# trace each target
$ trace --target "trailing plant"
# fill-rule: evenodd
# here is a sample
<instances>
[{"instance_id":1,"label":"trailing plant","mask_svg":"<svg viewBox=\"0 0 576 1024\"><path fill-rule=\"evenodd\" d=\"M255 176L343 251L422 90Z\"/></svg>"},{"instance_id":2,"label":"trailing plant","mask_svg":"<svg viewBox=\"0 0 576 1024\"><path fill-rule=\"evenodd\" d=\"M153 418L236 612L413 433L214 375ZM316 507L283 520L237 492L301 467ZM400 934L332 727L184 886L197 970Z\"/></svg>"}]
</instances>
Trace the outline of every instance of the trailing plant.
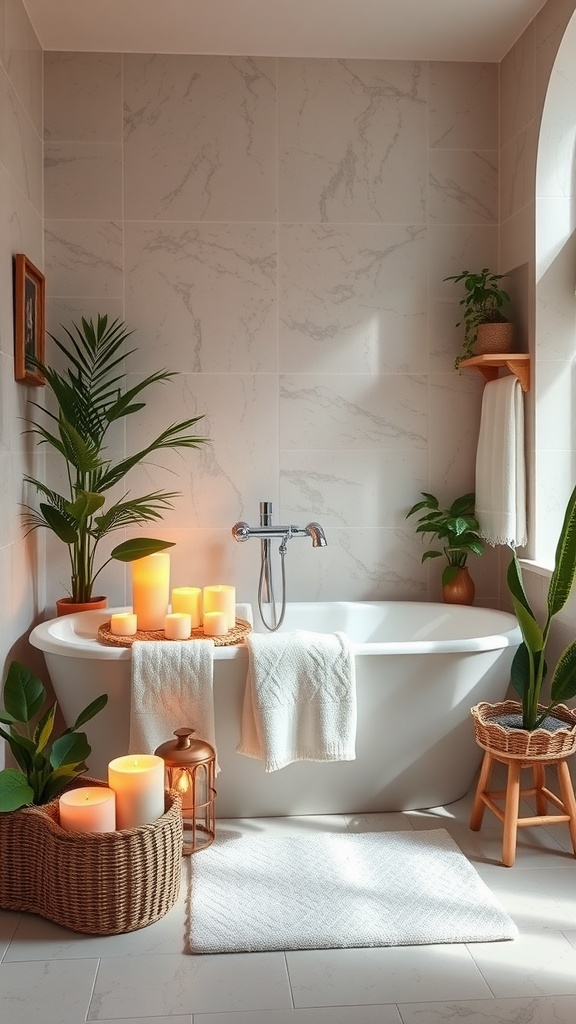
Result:
<instances>
[{"instance_id":1,"label":"trailing plant","mask_svg":"<svg viewBox=\"0 0 576 1024\"><path fill-rule=\"evenodd\" d=\"M472 356L479 325L485 323L500 323L508 322L504 310L510 302L510 295L500 287L499 282L508 275L494 274L487 268L483 268L479 273L466 270L457 275L446 277L444 281L464 282L465 294L459 303L463 308L462 319L456 323L456 327L465 326L463 352L456 357L454 365L457 370L462 361Z\"/></svg>"},{"instance_id":2,"label":"trailing plant","mask_svg":"<svg viewBox=\"0 0 576 1024\"><path fill-rule=\"evenodd\" d=\"M157 490L139 497L124 496L107 504L108 494L132 469L152 454L165 449L197 448L209 440L188 432L203 417L199 416L173 423L141 449L114 462L108 454L107 436L110 426L146 408L140 395L153 384L168 381L176 373L164 370L151 374L129 389L125 387L125 372L119 368L136 350L123 351L124 342L132 334L118 318L109 324L107 315L99 315L96 320L82 318L81 325L72 324L72 331L65 328L66 343L49 334L67 362L62 373L34 358L34 365L44 375L48 389L55 400L56 412L33 402L41 419L30 419L30 431L63 458L69 491L62 495L40 480L30 476L24 478L35 490L40 500L37 508L25 504L24 520L29 531L42 527L51 530L68 548L71 569L70 592L73 602L84 603L92 598L95 579L111 559L128 562L172 546L170 542L140 537L118 544L102 564L96 565L97 551L101 541L112 532L159 520L180 492Z\"/></svg>"},{"instance_id":3,"label":"trailing plant","mask_svg":"<svg viewBox=\"0 0 576 1024\"><path fill-rule=\"evenodd\" d=\"M547 675L546 650L550 637L553 618L564 608L572 591L576 574L576 487L568 502L556 549L554 567L549 583L544 625L539 624L526 596L521 567L514 548L507 574L507 582L523 639L513 659L511 670L511 682L522 703L523 728L531 731L539 727L547 716L551 714L557 705L576 696L576 640L571 642L562 653L553 671L550 683L550 700L543 710L539 707L544 683Z\"/></svg>"},{"instance_id":4,"label":"trailing plant","mask_svg":"<svg viewBox=\"0 0 576 1024\"><path fill-rule=\"evenodd\" d=\"M86 771L85 762L91 751L86 734L77 730L96 715L107 704L108 696L103 694L94 700L78 717L74 725L64 731L60 737L51 741L57 704L53 704L42 716L34 728L30 724L45 704L46 692L41 680L20 663L13 661L8 670L3 693L4 710L0 712L0 721L10 727L8 732L0 726L0 735L6 740L19 767L15 769L10 768L0 771L0 812L12 811L26 805L39 805L47 803L75 778Z\"/></svg>"},{"instance_id":5,"label":"trailing plant","mask_svg":"<svg viewBox=\"0 0 576 1024\"><path fill-rule=\"evenodd\" d=\"M407 513L407 518L422 510L424 514L419 517L416 532L425 536L432 535L441 546L441 550L430 548L422 556L422 563L429 559L445 556L448 563L442 574L442 586L452 582L458 570L466 565L469 552L482 556L484 549L484 544L479 534L479 524L474 514L475 494L469 493L455 499L449 508L441 508L439 501L434 495L422 491L423 499L415 504Z\"/></svg>"}]
</instances>

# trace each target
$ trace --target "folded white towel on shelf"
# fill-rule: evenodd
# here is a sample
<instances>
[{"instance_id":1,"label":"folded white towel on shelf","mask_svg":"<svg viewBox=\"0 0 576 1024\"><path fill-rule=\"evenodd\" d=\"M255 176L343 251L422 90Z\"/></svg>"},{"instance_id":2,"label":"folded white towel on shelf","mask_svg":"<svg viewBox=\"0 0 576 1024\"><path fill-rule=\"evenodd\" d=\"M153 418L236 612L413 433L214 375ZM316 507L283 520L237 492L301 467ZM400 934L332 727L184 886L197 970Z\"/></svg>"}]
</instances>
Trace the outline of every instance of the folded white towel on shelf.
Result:
<instances>
[{"instance_id":1,"label":"folded white towel on shelf","mask_svg":"<svg viewBox=\"0 0 576 1024\"><path fill-rule=\"evenodd\" d=\"M298 630L291 632L266 635L253 633L247 637L249 663L243 707L241 738L237 752L264 760L266 772L271 772L296 761L345 761L355 759L356 722L357 718L355 668L354 656L348 638L342 633L324 634Z\"/></svg>"},{"instance_id":2,"label":"folded white towel on shelf","mask_svg":"<svg viewBox=\"0 0 576 1024\"><path fill-rule=\"evenodd\" d=\"M518 379L513 376L506 376L486 384L484 388L476 463L476 516L479 522L481 536L491 545L503 544L518 547L526 544L526 502L523 395Z\"/></svg>"},{"instance_id":3,"label":"folded white towel on shelf","mask_svg":"<svg viewBox=\"0 0 576 1024\"><path fill-rule=\"evenodd\" d=\"M135 641L132 646L132 662L129 753L152 753L162 743L172 739L175 729L183 727L194 728L198 738L206 741L215 748L213 681L214 642L209 639L197 639L190 641Z\"/></svg>"}]
</instances>

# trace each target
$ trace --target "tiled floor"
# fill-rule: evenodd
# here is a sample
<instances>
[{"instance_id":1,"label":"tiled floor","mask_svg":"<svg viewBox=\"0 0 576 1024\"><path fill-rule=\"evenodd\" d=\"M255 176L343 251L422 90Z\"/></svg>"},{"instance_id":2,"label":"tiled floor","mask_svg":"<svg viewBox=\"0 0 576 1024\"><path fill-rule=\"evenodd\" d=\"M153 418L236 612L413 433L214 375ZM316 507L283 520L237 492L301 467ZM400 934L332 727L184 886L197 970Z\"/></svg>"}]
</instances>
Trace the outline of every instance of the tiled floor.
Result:
<instances>
[{"instance_id":1,"label":"tiled floor","mask_svg":"<svg viewBox=\"0 0 576 1024\"><path fill-rule=\"evenodd\" d=\"M340 816L233 821L233 829L332 830L354 831L446 828L518 924L520 935L515 942L194 956L184 955L185 885L177 906L158 923L128 935L101 938L79 935L32 916L0 911L0 1021L4 1024L81 1024L86 1021L130 1022L136 1024L350 1024L434 1024L464 1020L468 1024L570 1024L576 1020L576 866L566 825L521 829L515 867L500 866L501 826L487 810L481 832L473 834L468 828L471 794L457 803L431 811L362 816Z\"/></svg>"}]
</instances>

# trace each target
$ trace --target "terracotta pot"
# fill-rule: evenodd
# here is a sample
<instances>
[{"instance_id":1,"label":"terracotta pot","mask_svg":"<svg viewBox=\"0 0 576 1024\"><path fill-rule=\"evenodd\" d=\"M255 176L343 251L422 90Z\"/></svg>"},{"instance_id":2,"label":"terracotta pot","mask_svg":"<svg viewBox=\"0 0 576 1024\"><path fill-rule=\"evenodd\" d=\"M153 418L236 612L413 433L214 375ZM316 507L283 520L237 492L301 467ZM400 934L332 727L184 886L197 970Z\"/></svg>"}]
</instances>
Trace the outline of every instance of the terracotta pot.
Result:
<instances>
[{"instance_id":1,"label":"terracotta pot","mask_svg":"<svg viewBox=\"0 0 576 1024\"><path fill-rule=\"evenodd\" d=\"M57 600L56 604L57 614L58 617L83 611L103 609L107 607L107 597L103 596L99 596L91 599L89 602L81 603L76 603L70 598L64 598Z\"/></svg>"},{"instance_id":2,"label":"terracotta pot","mask_svg":"<svg viewBox=\"0 0 576 1024\"><path fill-rule=\"evenodd\" d=\"M474 600L475 592L475 585L470 575L467 567L459 567L452 581L443 585L442 589L443 599L445 603L451 603L467 605L472 605Z\"/></svg>"},{"instance_id":3,"label":"terracotta pot","mask_svg":"<svg viewBox=\"0 0 576 1024\"><path fill-rule=\"evenodd\" d=\"M509 353L512 351L513 335L513 327L511 323L507 322L502 323L498 322L480 324L477 329L474 351L475 355L490 354Z\"/></svg>"}]
</instances>

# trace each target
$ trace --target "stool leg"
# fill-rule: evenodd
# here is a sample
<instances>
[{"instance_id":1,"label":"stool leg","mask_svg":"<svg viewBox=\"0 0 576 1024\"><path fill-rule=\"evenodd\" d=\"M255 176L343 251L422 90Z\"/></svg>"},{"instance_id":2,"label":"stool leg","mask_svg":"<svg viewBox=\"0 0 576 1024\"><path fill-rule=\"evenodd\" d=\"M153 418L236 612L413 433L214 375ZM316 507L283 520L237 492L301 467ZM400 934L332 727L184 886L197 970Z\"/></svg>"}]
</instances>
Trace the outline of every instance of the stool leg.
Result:
<instances>
[{"instance_id":1,"label":"stool leg","mask_svg":"<svg viewBox=\"0 0 576 1024\"><path fill-rule=\"evenodd\" d=\"M534 786L536 791L536 811L538 815L546 815L548 808L548 803L543 791L545 784L545 766L541 763L533 765Z\"/></svg>"},{"instance_id":2,"label":"stool leg","mask_svg":"<svg viewBox=\"0 0 576 1024\"><path fill-rule=\"evenodd\" d=\"M485 809L485 804L482 799L482 794L488 790L493 763L492 755L487 751L485 751L475 796L469 825L470 829L476 831L480 830Z\"/></svg>"},{"instance_id":3,"label":"stool leg","mask_svg":"<svg viewBox=\"0 0 576 1024\"><path fill-rule=\"evenodd\" d=\"M566 813L570 815L569 828L574 852L576 855L576 801L569 769L566 760L562 760L557 763L557 770L562 801L566 810Z\"/></svg>"},{"instance_id":4,"label":"stool leg","mask_svg":"<svg viewBox=\"0 0 576 1024\"><path fill-rule=\"evenodd\" d=\"M516 761L509 761L508 766L508 775L504 816L504 828L502 854L502 861L505 866L513 866L515 861L520 790L520 767Z\"/></svg>"}]
</instances>

